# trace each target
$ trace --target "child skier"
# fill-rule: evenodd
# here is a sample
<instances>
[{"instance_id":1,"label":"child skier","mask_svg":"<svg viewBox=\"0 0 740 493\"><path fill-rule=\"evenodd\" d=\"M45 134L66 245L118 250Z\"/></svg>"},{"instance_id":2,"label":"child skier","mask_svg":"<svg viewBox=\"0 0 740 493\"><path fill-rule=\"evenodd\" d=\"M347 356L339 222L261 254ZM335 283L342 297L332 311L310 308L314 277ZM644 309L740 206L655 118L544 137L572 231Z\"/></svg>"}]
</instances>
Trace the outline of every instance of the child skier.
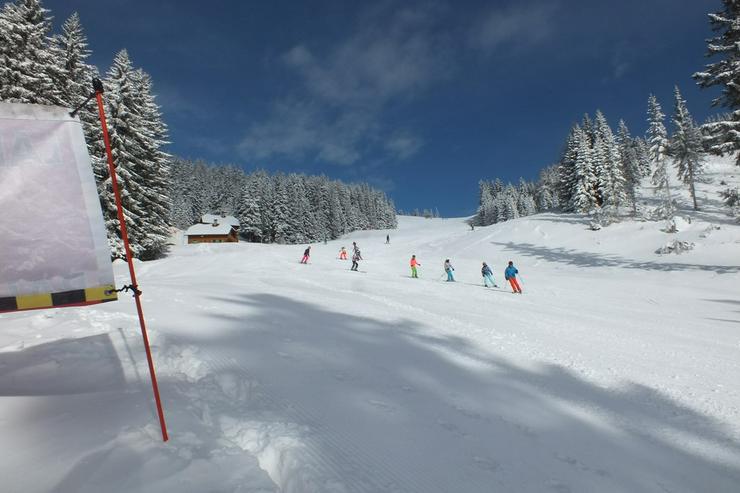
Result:
<instances>
[{"instance_id":1,"label":"child skier","mask_svg":"<svg viewBox=\"0 0 740 493\"><path fill-rule=\"evenodd\" d=\"M453 274L454 268L451 263L449 259L446 259L444 265L444 269L447 274L447 278L446 282L454 282L455 280Z\"/></svg>"},{"instance_id":2,"label":"child skier","mask_svg":"<svg viewBox=\"0 0 740 493\"><path fill-rule=\"evenodd\" d=\"M348 259L347 254L345 247L341 247L341 249L339 253L339 259L343 260L347 260Z\"/></svg>"},{"instance_id":3,"label":"child skier","mask_svg":"<svg viewBox=\"0 0 740 493\"><path fill-rule=\"evenodd\" d=\"M498 288L493 279L492 275L492 271L490 267L485 263L487 262L482 262L482 267L481 271L484 281L484 285L486 288L490 287L488 283L494 287Z\"/></svg>"},{"instance_id":4,"label":"child skier","mask_svg":"<svg viewBox=\"0 0 740 493\"><path fill-rule=\"evenodd\" d=\"M508 266L505 270L505 279L508 280L513 290L513 293L517 293L522 294L522 290L517 281L516 276L518 273L518 269L514 266L512 261L509 261Z\"/></svg>"},{"instance_id":5,"label":"child skier","mask_svg":"<svg viewBox=\"0 0 740 493\"><path fill-rule=\"evenodd\" d=\"M358 271L359 263L358 265L359 260L363 260L359 249L355 247L352 259L352 265L351 270L356 271Z\"/></svg>"},{"instance_id":6,"label":"child skier","mask_svg":"<svg viewBox=\"0 0 740 493\"><path fill-rule=\"evenodd\" d=\"M310 251L311 247L309 246L305 249L301 262L299 263L303 264L307 264L308 261L310 257Z\"/></svg>"},{"instance_id":7,"label":"child skier","mask_svg":"<svg viewBox=\"0 0 740 493\"><path fill-rule=\"evenodd\" d=\"M421 265L416 259L415 255L412 255L412 257L410 261L410 265L412 274L411 277L414 278L418 278L417 267L420 267Z\"/></svg>"}]
</instances>

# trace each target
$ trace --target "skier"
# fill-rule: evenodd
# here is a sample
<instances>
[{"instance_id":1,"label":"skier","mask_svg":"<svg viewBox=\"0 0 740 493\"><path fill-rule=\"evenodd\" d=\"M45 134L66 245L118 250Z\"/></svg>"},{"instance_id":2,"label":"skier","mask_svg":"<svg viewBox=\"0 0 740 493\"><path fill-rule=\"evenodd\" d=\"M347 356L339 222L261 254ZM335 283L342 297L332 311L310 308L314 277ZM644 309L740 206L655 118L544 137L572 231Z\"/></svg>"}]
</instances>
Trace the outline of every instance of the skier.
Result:
<instances>
[{"instance_id":1,"label":"skier","mask_svg":"<svg viewBox=\"0 0 740 493\"><path fill-rule=\"evenodd\" d=\"M355 248L352 259L352 265L351 270L356 271L358 271L359 263L358 265L359 260L363 260L359 249Z\"/></svg>"},{"instance_id":2,"label":"skier","mask_svg":"<svg viewBox=\"0 0 740 493\"><path fill-rule=\"evenodd\" d=\"M516 278L516 276L518 273L518 269L514 266L512 261L509 261L508 266L505 270L505 279L508 280L513 290L513 293L517 293L522 294L522 291Z\"/></svg>"},{"instance_id":3,"label":"skier","mask_svg":"<svg viewBox=\"0 0 740 493\"><path fill-rule=\"evenodd\" d=\"M410 265L412 274L411 277L414 278L418 278L417 267L420 267L421 265L416 259L415 255L412 255L412 257L410 261Z\"/></svg>"},{"instance_id":4,"label":"skier","mask_svg":"<svg viewBox=\"0 0 740 493\"><path fill-rule=\"evenodd\" d=\"M339 259L343 260L347 260L348 259L347 254L347 252L344 246L342 246L340 251L339 254Z\"/></svg>"},{"instance_id":5,"label":"skier","mask_svg":"<svg viewBox=\"0 0 740 493\"><path fill-rule=\"evenodd\" d=\"M386 244L390 244L390 238L388 234L386 237Z\"/></svg>"},{"instance_id":6,"label":"skier","mask_svg":"<svg viewBox=\"0 0 740 493\"><path fill-rule=\"evenodd\" d=\"M299 263L303 264L307 264L308 261L310 257L310 251L311 247L309 246L305 249L301 262Z\"/></svg>"},{"instance_id":7,"label":"skier","mask_svg":"<svg viewBox=\"0 0 740 493\"><path fill-rule=\"evenodd\" d=\"M484 285L487 289L489 287L489 283L494 287L498 288L493 279L492 275L492 271L490 267L483 261L481 272L484 279Z\"/></svg>"},{"instance_id":8,"label":"skier","mask_svg":"<svg viewBox=\"0 0 740 493\"><path fill-rule=\"evenodd\" d=\"M356 243L357 242L353 242L353 255L358 252L359 252L359 248Z\"/></svg>"},{"instance_id":9,"label":"skier","mask_svg":"<svg viewBox=\"0 0 740 493\"><path fill-rule=\"evenodd\" d=\"M454 268L451 263L449 259L446 259L444 263L444 269L447 274L447 278L446 282L454 282L455 280L453 274Z\"/></svg>"}]
</instances>

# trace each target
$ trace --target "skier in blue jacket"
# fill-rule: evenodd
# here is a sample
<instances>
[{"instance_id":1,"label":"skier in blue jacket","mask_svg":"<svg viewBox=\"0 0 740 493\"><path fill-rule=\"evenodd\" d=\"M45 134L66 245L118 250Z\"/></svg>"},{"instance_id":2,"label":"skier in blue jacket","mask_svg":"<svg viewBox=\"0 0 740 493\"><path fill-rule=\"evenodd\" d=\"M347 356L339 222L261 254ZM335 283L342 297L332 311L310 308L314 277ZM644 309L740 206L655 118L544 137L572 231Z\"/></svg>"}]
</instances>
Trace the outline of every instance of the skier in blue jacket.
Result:
<instances>
[{"instance_id":1,"label":"skier in blue jacket","mask_svg":"<svg viewBox=\"0 0 740 493\"><path fill-rule=\"evenodd\" d=\"M484 281L484 286L488 288L490 282L490 285L497 288L498 287L493 279L492 274L492 269L488 266L486 262L483 262L482 265L481 273L483 277Z\"/></svg>"},{"instance_id":2,"label":"skier in blue jacket","mask_svg":"<svg viewBox=\"0 0 740 493\"><path fill-rule=\"evenodd\" d=\"M507 268L505 270L505 279L508 280L513 290L513 293L517 293L522 294L522 291L516 278L516 276L518 273L518 269L514 266L512 261L509 261Z\"/></svg>"}]
</instances>

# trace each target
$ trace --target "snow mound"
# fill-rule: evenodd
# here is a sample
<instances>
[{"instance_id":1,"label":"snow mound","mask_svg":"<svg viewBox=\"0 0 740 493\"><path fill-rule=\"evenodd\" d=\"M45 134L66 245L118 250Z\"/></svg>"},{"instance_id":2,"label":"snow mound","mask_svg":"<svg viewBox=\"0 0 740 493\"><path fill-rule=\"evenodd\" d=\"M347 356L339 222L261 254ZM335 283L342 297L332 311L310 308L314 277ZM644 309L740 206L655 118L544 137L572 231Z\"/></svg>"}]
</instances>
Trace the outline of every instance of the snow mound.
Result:
<instances>
[{"instance_id":1,"label":"snow mound","mask_svg":"<svg viewBox=\"0 0 740 493\"><path fill-rule=\"evenodd\" d=\"M673 240L658 249L657 249L655 253L660 254L680 254L694 249L695 244L691 242L675 240Z\"/></svg>"}]
</instances>

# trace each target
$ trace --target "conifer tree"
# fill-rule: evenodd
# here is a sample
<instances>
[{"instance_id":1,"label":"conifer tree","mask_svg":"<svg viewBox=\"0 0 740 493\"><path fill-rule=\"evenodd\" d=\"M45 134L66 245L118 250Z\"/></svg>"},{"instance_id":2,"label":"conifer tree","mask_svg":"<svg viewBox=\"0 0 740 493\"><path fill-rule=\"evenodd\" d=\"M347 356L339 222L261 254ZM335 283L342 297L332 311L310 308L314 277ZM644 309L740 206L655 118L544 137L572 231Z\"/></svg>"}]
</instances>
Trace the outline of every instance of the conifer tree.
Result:
<instances>
[{"instance_id":1,"label":"conifer tree","mask_svg":"<svg viewBox=\"0 0 740 493\"><path fill-rule=\"evenodd\" d=\"M704 70L697 72L693 76L699 86L703 88L718 86L722 88L721 95L713 100L713 106L721 106L731 110L730 118L722 121L706 123L704 130L709 134L710 152L722 155L740 150L740 3L736 0L723 0L724 10L709 14L710 22L712 29L717 35L707 41L708 49L707 57L719 59L713 63L706 65ZM740 153L738 153L736 164L740 165Z\"/></svg>"},{"instance_id":2,"label":"conifer tree","mask_svg":"<svg viewBox=\"0 0 740 493\"><path fill-rule=\"evenodd\" d=\"M574 125L571 129L566 144L566 148L558 165L558 172L559 180L557 192L559 202L566 212L571 210L572 199L572 195L576 185L575 165L580 145L580 139L584 138L584 133L579 125Z\"/></svg>"},{"instance_id":3,"label":"conifer tree","mask_svg":"<svg viewBox=\"0 0 740 493\"><path fill-rule=\"evenodd\" d=\"M507 220L515 219L519 217L517 202L517 193L516 189L510 184L508 184L504 191L503 204L504 215Z\"/></svg>"},{"instance_id":4,"label":"conifer tree","mask_svg":"<svg viewBox=\"0 0 740 493\"><path fill-rule=\"evenodd\" d=\"M655 194L660 196L661 200L661 205L658 211L659 215L665 218L671 217L675 209L671 195L667 171L667 153L669 144L667 136L667 132L664 125L664 115L657 99L654 95L650 95L648 107L648 119L649 127L647 133L647 140L649 147L650 159L652 164L653 172L651 179L655 189Z\"/></svg>"},{"instance_id":5,"label":"conifer tree","mask_svg":"<svg viewBox=\"0 0 740 493\"><path fill-rule=\"evenodd\" d=\"M121 190L122 205L134 257L145 259L156 258L166 252L169 233L169 200L168 189L169 169L168 156L160 150L166 135L166 129L150 92L151 83L147 75L134 69L126 50L122 50L116 56L106 78L106 100L108 108L111 149ZM124 254L118 218L109 177L106 172L100 186L100 193L113 257L123 258Z\"/></svg>"},{"instance_id":6,"label":"conifer tree","mask_svg":"<svg viewBox=\"0 0 740 493\"><path fill-rule=\"evenodd\" d=\"M92 92L92 80L99 76L97 68L87 63L91 53L88 47L88 42L78 14L74 12L63 24L61 33L52 37L49 48L53 59L53 69L51 74L54 86L54 103L71 108L78 108ZM97 108L93 105L81 109L77 114L82 124L94 174L99 183L104 180L108 173L101 127Z\"/></svg>"},{"instance_id":7,"label":"conifer tree","mask_svg":"<svg viewBox=\"0 0 740 493\"><path fill-rule=\"evenodd\" d=\"M671 153L675 161L679 177L689 188L694 210L698 210L695 186L695 182L702 172L702 141L701 134L694 122L681 95L677 85L674 92L675 102L675 109L673 120L675 131L671 140Z\"/></svg>"},{"instance_id":8,"label":"conifer tree","mask_svg":"<svg viewBox=\"0 0 740 493\"><path fill-rule=\"evenodd\" d=\"M55 65L48 46L48 35L50 31L50 21L47 9L43 8L39 0L18 0L5 3L0 11L0 101L24 103L53 104L57 102L52 77Z\"/></svg>"},{"instance_id":9,"label":"conifer tree","mask_svg":"<svg viewBox=\"0 0 740 493\"><path fill-rule=\"evenodd\" d=\"M597 110L596 121L596 127L599 141L601 146L600 153L601 161L596 164L596 169L598 184L598 193L602 203L602 209L608 214L613 217L618 215L620 206L626 201L625 188L625 182L622 169L621 155L612 131L603 113Z\"/></svg>"},{"instance_id":10,"label":"conifer tree","mask_svg":"<svg viewBox=\"0 0 740 493\"><path fill-rule=\"evenodd\" d=\"M259 192L257 180L249 179L243 187L236 213L237 218L240 222L240 235L250 241L254 242L261 241L263 234L263 230L259 202Z\"/></svg>"},{"instance_id":11,"label":"conifer tree","mask_svg":"<svg viewBox=\"0 0 740 493\"><path fill-rule=\"evenodd\" d=\"M644 138L638 137L634 137L634 147L639 164L640 174L642 178L648 177L652 175L649 147Z\"/></svg>"},{"instance_id":12,"label":"conifer tree","mask_svg":"<svg viewBox=\"0 0 740 493\"><path fill-rule=\"evenodd\" d=\"M625 193L627 198L632 205L632 212L635 217L637 213L637 205L636 190L640 183L641 175L640 163L634 139L632 139L628 128L624 121L620 119L617 137L617 143L620 155L625 186Z\"/></svg>"},{"instance_id":13,"label":"conifer tree","mask_svg":"<svg viewBox=\"0 0 740 493\"><path fill-rule=\"evenodd\" d=\"M164 122L160 108L156 103L153 93L153 86L151 77L141 69L136 69L134 73L135 90L137 95L137 104L141 125L137 134L143 153L136 162L137 174L143 179L142 195L138 199L143 205L143 219L146 230L146 237L141 243L143 250L141 258L145 260L160 257L166 252L170 232L171 198L169 194L169 184L171 177L170 156L161 149L167 144L168 128Z\"/></svg>"},{"instance_id":14,"label":"conifer tree","mask_svg":"<svg viewBox=\"0 0 740 493\"><path fill-rule=\"evenodd\" d=\"M574 190L571 199L570 209L576 212L583 213L590 213L598 208L597 199L595 193L596 189L595 185L596 179L593 173L592 160L592 149L590 148L588 139L583 136L579 139L580 143L576 160L575 173L576 180Z\"/></svg>"}]
</instances>

